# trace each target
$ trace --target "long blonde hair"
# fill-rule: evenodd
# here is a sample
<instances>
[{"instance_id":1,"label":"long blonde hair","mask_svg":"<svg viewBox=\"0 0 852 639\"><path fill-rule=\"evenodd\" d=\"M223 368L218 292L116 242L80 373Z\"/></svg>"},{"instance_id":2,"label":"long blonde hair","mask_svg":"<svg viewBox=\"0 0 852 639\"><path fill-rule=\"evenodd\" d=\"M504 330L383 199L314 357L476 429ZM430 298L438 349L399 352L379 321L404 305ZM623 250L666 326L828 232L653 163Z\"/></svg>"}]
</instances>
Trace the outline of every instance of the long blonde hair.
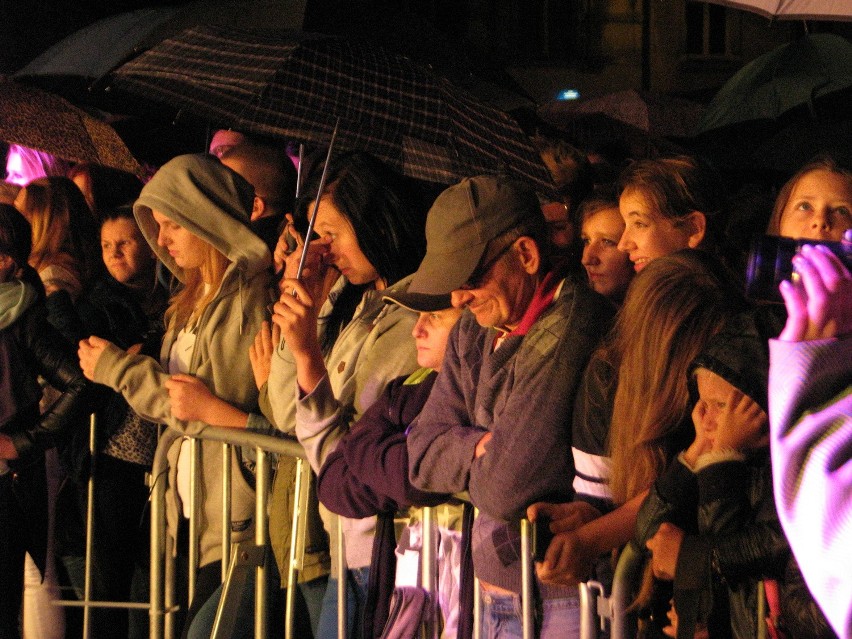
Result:
<instances>
[{"instance_id":1,"label":"long blonde hair","mask_svg":"<svg viewBox=\"0 0 852 639\"><path fill-rule=\"evenodd\" d=\"M216 296L230 262L226 256L206 241L202 239L204 246L204 257L201 266L196 269L185 270L183 286L171 299L165 314L166 325L173 322L180 327L192 326L201 316L206 308ZM208 281L210 285L206 292L205 285Z\"/></svg>"},{"instance_id":2,"label":"long blonde hair","mask_svg":"<svg viewBox=\"0 0 852 639\"><path fill-rule=\"evenodd\" d=\"M61 266L71 272L84 283L95 275L100 264L100 255L98 247L98 235L94 220L82 194L72 181L63 177L44 177L30 182L19 197L21 213L29 220L32 230L32 248L29 260L30 265L38 272L51 265Z\"/></svg>"},{"instance_id":3,"label":"long blonde hair","mask_svg":"<svg viewBox=\"0 0 852 639\"><path fill-rule=\"evenodd\" d=\"M623 504L649 487L670 461L672 438L677 436L691 412L687 380L688 366L701 350L708 338L720 328L724 320L744 303L732 279L716 259L703 251L685 250L652 261L635 277L617 317L607 355L617 375L609 442L609 453L612 461L611 488L615 503Z\"/></svg>"}]
</instances>

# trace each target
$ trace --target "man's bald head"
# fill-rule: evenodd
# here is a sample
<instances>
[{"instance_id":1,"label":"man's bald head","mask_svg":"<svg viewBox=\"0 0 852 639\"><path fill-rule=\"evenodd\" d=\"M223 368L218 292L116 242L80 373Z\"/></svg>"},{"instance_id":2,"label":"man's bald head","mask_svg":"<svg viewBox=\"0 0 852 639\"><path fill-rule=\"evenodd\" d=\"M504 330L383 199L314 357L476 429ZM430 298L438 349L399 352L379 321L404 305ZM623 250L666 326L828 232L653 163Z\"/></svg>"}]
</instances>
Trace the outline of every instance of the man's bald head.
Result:
<instances>
[{"instance_id":1,"label":"man's bald head","mask_svg":"<svg viewBox=\"0 0 852 639\"><path fill-rule=\"evenodd\" d=\"M221 162L239 174L255 188L256 197L262 201L263 209L257 217L264 217L275 213L291 211L294 202L297 176L295 167L283 148L279 148L253 142L245 142L229 150L220 158Z\"/></svg>"}]
</instances>

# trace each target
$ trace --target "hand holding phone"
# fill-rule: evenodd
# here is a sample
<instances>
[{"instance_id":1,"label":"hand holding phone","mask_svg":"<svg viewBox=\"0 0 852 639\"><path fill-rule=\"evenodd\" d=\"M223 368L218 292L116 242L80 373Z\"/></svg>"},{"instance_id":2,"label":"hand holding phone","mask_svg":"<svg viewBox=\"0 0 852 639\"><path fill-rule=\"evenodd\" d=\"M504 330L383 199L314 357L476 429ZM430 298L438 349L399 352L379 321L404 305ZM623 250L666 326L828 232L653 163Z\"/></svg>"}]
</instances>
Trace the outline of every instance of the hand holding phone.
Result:
<instances>
[{"instance_id":1,"label":"hand holding phone","mask_svg":"<svg viewBox=\"0 0 852 639\"><path fill-rule=\"evenodd\" d=\"M551 530L550 525L551 521L550 517L540 513L534 522L532 522L532 547L533 557L536 562L543 562L545 557L546 552L555 534Z\"/></svg>"}]
</instances>

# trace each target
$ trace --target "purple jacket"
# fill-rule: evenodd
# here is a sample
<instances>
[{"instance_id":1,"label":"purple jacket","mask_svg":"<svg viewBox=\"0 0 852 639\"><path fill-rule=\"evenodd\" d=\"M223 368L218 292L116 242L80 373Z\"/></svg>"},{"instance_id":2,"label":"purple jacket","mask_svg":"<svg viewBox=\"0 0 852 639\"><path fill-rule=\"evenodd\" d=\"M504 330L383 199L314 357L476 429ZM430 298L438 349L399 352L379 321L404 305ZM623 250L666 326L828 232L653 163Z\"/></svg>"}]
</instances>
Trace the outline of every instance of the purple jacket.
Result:
<instances>
[{"instance_id":1,"label":"purple jacket","mask_svg":"<svg viewBox=\"0 0 852 639\"><path fill-rule=\"evenodd\" d=\"M317 487L319 499L331 511L346 517L361 518L383 513L392 513L413 505L428 506L440 504L448 499L448 495L423 491L413 487L409 481L406 430L425 404L437 376L436 372L422 369L411 375L397 378L390 383L380 397L340 441L334 451L328 456L319 473Z\"/></svg>"}]
</instances>

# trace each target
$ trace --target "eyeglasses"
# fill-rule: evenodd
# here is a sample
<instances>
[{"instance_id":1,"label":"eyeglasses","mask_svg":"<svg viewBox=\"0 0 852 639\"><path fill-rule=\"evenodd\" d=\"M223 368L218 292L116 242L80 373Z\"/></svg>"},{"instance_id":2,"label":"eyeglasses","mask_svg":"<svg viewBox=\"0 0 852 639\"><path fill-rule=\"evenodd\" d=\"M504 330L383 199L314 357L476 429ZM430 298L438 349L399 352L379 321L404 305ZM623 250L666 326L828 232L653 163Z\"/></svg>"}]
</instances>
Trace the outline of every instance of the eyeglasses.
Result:
<instances>
[{"instance_id":1,"label":"eyeglasses","mask_svg":"<svg viewBox=\"0 0 852 639\"><path fill-rule=\"evenodd\" d=\"M491 270L503 256L505 256L513 247L516 242L512 241L506 245L492 257L483 263L477 266L463 287L470 289L478 288L482 286Z\"/></svg>"}]
</instances>

